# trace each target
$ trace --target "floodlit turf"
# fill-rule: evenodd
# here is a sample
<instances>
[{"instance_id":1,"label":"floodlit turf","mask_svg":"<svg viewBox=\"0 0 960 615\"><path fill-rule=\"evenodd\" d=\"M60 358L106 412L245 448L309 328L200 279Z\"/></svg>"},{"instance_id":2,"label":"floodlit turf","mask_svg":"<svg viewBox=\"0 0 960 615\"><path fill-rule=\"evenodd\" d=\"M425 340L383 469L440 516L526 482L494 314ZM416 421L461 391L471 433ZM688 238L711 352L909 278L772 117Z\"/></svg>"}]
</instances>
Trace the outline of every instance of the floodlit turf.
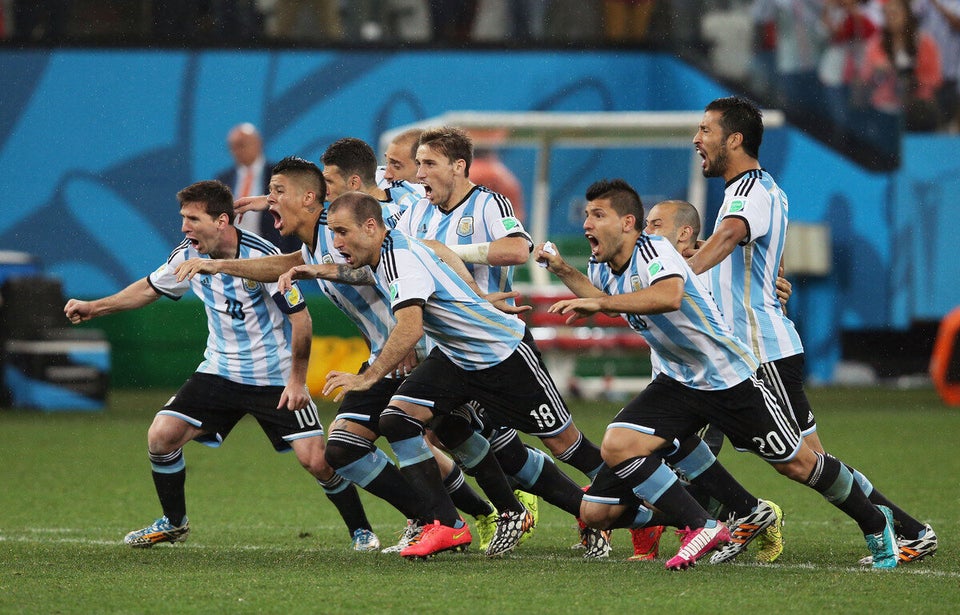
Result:
<instances>
[{"instance_id":1,"label":"floodlit turf","mask_svg":"<svg viewBox=\"0 0 960 615\"><path fill-rule=\"evenodd\" d=\"M627 531L615 531L613 557L603 562L581 562L573 519L543 503L536 534L512 555L488 561L478 552L445 554L424 562L405 562L397 556L351 553L346 530L312 478L299 468L293 455L275 455L254 421L245 418L219 451L193 444L186 446L188 511L193 531L187 543L136 551L120 544L125 532L146 525L159 515L146 456L145 433L153 415L170 392L112 392L109 410L94 415L0 410L0 612L5 613L351 613L640 613L650 611L661 613L956 613L960 607L960 565L954 544L960 531L957 442L960 431L960 410L944 407L932 392L877 389L816 389L811 394L827 449L866 473L880 489L935 528L942 540L939 554L931 560L882 573L860 568L856 563L866 550L855 524L813 492L788 482L755 458L726 449L720 459L756 494L777 501L786 513L786 552L775 565L755 566L749 553L728 565L701 564L686 573L666 572L662 563L676 551L676 538L665 533L658 562L626 562L632 552ZM573 403L576 421L597 443L617 404ZM364 493L371 523L386 544L402 526L401 515ZM321 408L325 424L331 419L331 406Z\"/></svg>"}]
</instances>

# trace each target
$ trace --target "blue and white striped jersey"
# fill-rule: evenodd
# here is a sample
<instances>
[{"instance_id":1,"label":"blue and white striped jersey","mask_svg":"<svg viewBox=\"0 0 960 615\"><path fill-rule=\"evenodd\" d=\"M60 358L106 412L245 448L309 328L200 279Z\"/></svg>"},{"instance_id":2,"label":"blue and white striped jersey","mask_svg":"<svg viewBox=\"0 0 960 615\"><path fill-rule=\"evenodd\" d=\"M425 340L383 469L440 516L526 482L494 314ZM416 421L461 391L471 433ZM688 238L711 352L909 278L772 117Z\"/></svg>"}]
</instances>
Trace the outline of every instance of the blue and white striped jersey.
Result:
<instances>
[{"instance_id":1,"label":"blue and white striped jersey","mask_svg":"<svg viewBox=\"0 0 960 615\"><path fill-rule=\"evenodd\" d=\"M207 315L208 335L204 360L195 371L216 375L236 383L260 386L285 386L291 367L291 355L289 344L291 325L285 315L305 309L307 305L297 285L284 294L278 292L276 283L262 283L223 274L200 274L178 283L174 272L179 264L193 257L210 258L198 253L188 240L184 240L171 254L167 261L147 277L147 281L157 292L177 300L190 289L203 301ZM239 236L238 258L253 258L280 253L274 245L256 235L237 228Z\"/></svg>"},{"instance_id":2,"label":"blue and white striped jersey","mask_svg":"<svg viewBox=\"0 0 960 615\"><path fill-rule=\"evenodd\" d=\"M394 228L404 212L418 202L424 195L422 186L400 180L392 182L387 186L383 188L386 193L386 200L380 202L384 208L383 215L384 221L388 228Z\"/></svg>"},{"instance_id":3,"label":"blue and white striped jersey","mask_svg":"<svg viewBox=\"0 0 960 615\"><path fill-rule=\"evenodd\" d=\"M449 212L444 212L424 198L408 209L401 217L396 228L407 235L421 239L433 239L448 245L459 245L489 242L505 237L518 235L524 237L533 247L533 242L520 221L515 216L512 205L507 198L482 186L474 186L465 198ZM487 293L512 290L513 268L468 263L467 266L481 290Z\"/></svg>"},{"instance_id":4,"label":"blue and white striped jersey","mask_svg":"<svg viewBox=\"0 0 960 615\"><path fill-rule=\"evenodd\" d=\"M785 316L776 295L776 278L784 247L788 222L788 199L766 170L751 170L728 182L715 226L728 217L741 218L747 224L748 234L746 242L736 247L730 255L710 271L711 291L728 325L764 363L803 353L802 344L793 322Z\"/></svg>"},{"instance_id":5,"label":"blue and white striped jersey","mask_svg":"<svg viewBox=\"0 0 960 615\"><path fill-rule=\"evenodd\" d=\"M594 286L610 295L628 294L646 288L663 279L677 277L684 279L684 293L680 309L667 313L646 315L622 314L632 328L642 334L651 348L655 370L691 388L705 390L723 390L739 384L754 374L759 365L758 360L724 323L720 313L708 290L666 238L644 234L638 238L629 264L622 273L613 272L607 263L598 263L592 257L588 267L589 277Z\"/></svg>"},{"instance_id":6,"label":"blue and white striped jersey","mask_svg":"<svg viewBox=\"0 0 960 615\"><path fill-rule=\"evenodd\" d=\"M369 344L371 352L369 363L376 359L396 322L390 304L389 297L377 286L355 286L348 284L318 279L317 282L324 293L358 328ZM306 264L345 264L346 260L341 255L333 246L333 235L326 223L327 212L324 208L315 230L314 250L305 244L300 252ZM393 208L390 203L381 203L385 223L390 227Z\"/></svg>"},{"instance_id":7,"label":"blue and white striped jersey","mask_svg":"<svg viewBox=\"0 0 960 615\"><path fill-rule=\"evenodd\" d=\"M511 355L519 345L524 335L524 326L521 320L505 314L480 297L448 266L430 249L420 242L396 230L391 230L387 234L381 249L381 260L375 271L378 283L389 296L393 309L414 303L422 306L424 331L433 343L456 364L467 370L476 371L497 365Z\"/></svg>"}]
</instances>

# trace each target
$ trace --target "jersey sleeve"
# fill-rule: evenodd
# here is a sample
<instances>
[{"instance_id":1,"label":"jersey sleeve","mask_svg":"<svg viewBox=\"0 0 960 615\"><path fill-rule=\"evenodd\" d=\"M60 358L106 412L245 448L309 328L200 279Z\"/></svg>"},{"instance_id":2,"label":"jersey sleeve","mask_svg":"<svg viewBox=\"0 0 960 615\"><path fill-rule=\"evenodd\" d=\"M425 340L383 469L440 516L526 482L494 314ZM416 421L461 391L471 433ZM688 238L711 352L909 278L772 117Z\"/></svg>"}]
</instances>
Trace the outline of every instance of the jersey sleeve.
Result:
<instances>
[{"instance_id":1,"label":"jersey sleeve","mask_svg":"<svg viewBox=\"0 0 960 615\"><path fill-rule=\"evenodd\" d=\"M418 255L408 248L395 243L393 247L387 249L384 258L392 264L387 269L387 282L391 306L394 310L409 305L423 305L435 290L435 282L434 278Z\"/></svg>"},{"instance_id":2,"label":"jersey sleeve","mask_svg":"<svg viewBox=\"0 0 960 615\"><path fill-rule=\"evenodd\" d=\"M519 219L515 216L512 205L505 196L495 193L490 193L489 198L484 202L483 218L490 242L506 237L515 236L522 236L527 240L532 250L533 244L532 239Z\"/></svg>"},{"instance_id":3,"label":"jersey sleeve","mask_svg":"<svg viewBox=\"0 0 960 615\"><path fill-rule=\"evenodd\" d=\"M769 197L758 183L747 195L730 194L726 195L721 210L723 212L720 219L731 218L741 218L747 226L749 232L741 245L745 245L768 233L771 221L771 202Z\"/></svg>"},{"instance_id":4,"label":"jersey sleeve","mask_svg":"<svg viewBox=\"0 0 960 615\"><path fill-rule=\"evenodd\" d=\"M655 236L647 236L648 242L646 249L637 249L635 255L644 255L644 257L635 256L632 265L634 272L640 282L640 288L648 287L664 279L675 277L679 277L686 280L686 273L688 269L682 257L668 240Z\"/></svg>"},{"instance_id":5,"label":"jersey sleeve","mask_svg":"<svg viewBox=\"0 0 960 615\"><path fill-rule=\"evenodd\" d=\"M186 251L181 247L174 251L170 256L166 262L154 271L147 277L147 281L154 290L163 295L176 300L182 297L190 288L190 281L186 279L178 283L175 273L177 266L186 260Z\"/></svg>"}]
</instances>

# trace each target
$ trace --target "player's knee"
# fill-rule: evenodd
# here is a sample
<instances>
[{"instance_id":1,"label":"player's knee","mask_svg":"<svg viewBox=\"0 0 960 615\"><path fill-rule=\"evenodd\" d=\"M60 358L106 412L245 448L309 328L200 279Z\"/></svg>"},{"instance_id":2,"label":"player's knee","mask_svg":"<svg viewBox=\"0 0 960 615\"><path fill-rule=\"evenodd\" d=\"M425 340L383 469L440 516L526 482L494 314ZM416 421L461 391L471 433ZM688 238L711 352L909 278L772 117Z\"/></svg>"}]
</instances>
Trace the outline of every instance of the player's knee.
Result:
<instances>
[{"instance_id":1,"label":"player's knee","mask_svg":"<svg viewBox=\"0 0 960 615\"><path fill-rule=\"evenodd\" d=\"M187 424L178 420L171 420L167 417L156 416L148 431L147 437L149 452L156 454L163 454L171 452L183 446L184 442Z\"/></svg>"},{"instance_id":2,"label":"player's knee","mask_svg":"<svg viewBox=\"0 0 960 615\"><path fill-rule=\"evenodd\" d=\"M338 432L331 432L324 455L325 460L328 465L335 470L346 466L361 458L369 452L369 446L363 448L357 444L338 439Z\"/></svg>"},{"instance_id":3,"label":"player's knee","mask_svg":"<svg viewBox=\"0 0 960 615\"><path fill-rule=\"evenodd\" d=\"M384 410L381 414L379 425L381 434L391 441L391 442L424 435L424 427L421 422L398 409L391 406Z\"/></svg>"},{"instance_id":4,"label":"player's knee","mask_svg":"<svg viewBox=\"0 0 960 615\"><path fill-rule=\"evenodd\" d=\"M773 464L776 470L785 477L797 482L803 483L807 480L813 467L809 467L799 458L795 458L789 462L783 463Z\"/></svg>"},{"instance_id":5,"label":"player's knee","mask_svg":"<svg viewBox=\"0 0 960 615\"><path fill-rule=\"evenodd\" d=\"M602 530L607 529L614 518L611 514L611 507L585 501L581 503L580 516L581 521L589 527Z\"/></svg>"}]
</instances>

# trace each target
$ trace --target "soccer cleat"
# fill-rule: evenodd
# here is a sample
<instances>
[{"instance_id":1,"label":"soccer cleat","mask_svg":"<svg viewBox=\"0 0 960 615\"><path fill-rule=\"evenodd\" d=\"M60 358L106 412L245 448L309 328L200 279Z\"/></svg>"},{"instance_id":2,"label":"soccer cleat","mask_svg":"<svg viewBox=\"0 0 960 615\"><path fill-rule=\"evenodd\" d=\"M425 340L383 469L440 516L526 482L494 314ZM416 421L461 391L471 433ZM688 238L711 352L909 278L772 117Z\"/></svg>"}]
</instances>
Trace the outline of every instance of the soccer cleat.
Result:
<instances>
[{"instance_id":1,"label":"soccer cleat","mask_svg":"<svg viewBox=\"0 0 960 615\"><path fill-rule=\"evenodd\" d=\"M634 554L627 559L630 561L645 561L654 560L658 556L660 539L665 529L662 525L639 528L633 528L629 529L631 536L634 550Z\"/></svg>"},{"instance_id":2,"label":"soccer cleat","mask_svg":"<svg viewBox=\"0 0 960 615\"><path fill-rule=\"evenodd\" d=\"M760 548L756 555L756 561L760 563L772 563L782 554L784 542L782 532L783 520L784 516L780 507L774 503L768 501L776 515L776 519L774 523L768 527L757 538Z\"/></svg>"},{"instance_id":3,"label":"soccer cleat","mask_svg":"<svg viewBox=\"0 0 960 615\"><path fill-rule=\"evenodd\" d=\"M715 526L711 528L704 527L691 530L689 527L675 532L681 539L681 546L677 554L666 562L665 567L669 570L683 570L695 565L696 561L719 544L729 542L731 538L730 532L726 525L717 521Z\"/></svg>"},{"instance_id":4,"label":"soccer cleat","mask_svg":"<svg viewBox=\"0 0 960 615\"><path fill-rule=\"evenodd\" d=\"M163 516L147 527L139 530L129 532L124 538L124 543L135 548L148 548L158 543L165 542L173 543L186 541L190 531L188 519L184 517L180 526L175 526L169 522L167 517Z\"/></svg>"},{"instance_id":5,"label":"soccer cleat","mask_svg":"<svg viewBox=\"0 0 960 615\"><path fill-rule=\"evenodd\" d=\"M501 555L515 548L523 535L533 527L533 515L525 509L521 511L506 511L501 513L497 521L497 527L494 535L485 553L488 557Z\"/></svg>"},{"instance_id":6,"label":"soccer cleat","mask_svg":"<svg viewBox=\"0 0 960 615\"><path fill-rule=\"evenodd\" d=\"M365 552L371 552L378 551L381 546L380 540L370 529L359 528L352 534L352 547L354 551Z\"/></svg>"},{"instance_id":7,"label":"soccer cleat","mask_svg":"<svg viewBox=\"0 0 960 615\"><path fill-rule=\"evenodd\" d=\"M466 549L472 542L472 538L469 527L465 523L459 528L442 525L439 521L425 525L421 533L411 541L409 545L399 553L403 558L426 558L441 552L450 550L461 551Z\"/></svg>"},{"instance_id":8,"label":"soccer cleat","mask_svg":"<svg viewBox=\"0 0 960 615\"><path fill-rule=\"evenodd\" d=\"M911 563L935 554L938 548L938 539L933 529L929 524L925 524L925 531L921 536L915 539L910 539L899 537L897 539L899 564Z\"/></svg>"},{"instance_id":9,"label":"soccer cleat","mask_svg":"<svg viewBox=\"0 0 960 615\"><path fill-rule=\"evenodd\" d=\"M586 541L584 559L600 559L609 557L611 551L610 538L610 531L591 528L586 528L584 534Z\"/></svg>"},{"instance_id":10,"label":"soccer cleat","mask_svg":"<svg viewBox=\"0 0 960 615\"><path fill-rule=\"evenodd\" d=\"M485 551L493 537L496 529L496 524L498 516L496 510L488 514L475 517L475 526L479 541L479 548Z\"/></svg>"},{"instance_id":11,"label":"soccer cleat","mask_svg":"<svg viewBox=\"0 0 960 615\"><path fill-rule=\"evenodd\" d=\"M425 525L416 520L408 519L406 527L400 532L399 539L397 544L383 549L381 553L399 553L408 546L416 538L420 535Z\"/></svg>"},{"instance_id":12,"label":"soccer cleat","mask_svg":"<svg viewBox=\"0 0 960 615\"><path fill-rule=\"evenodd\" d=\"M756 509L747 515L729 522L730 541L711 556L710 563L717 564L733 560L739 554L746 549L747 545L762 533L770 526L776 524L777 516L771 502L759 500Z\"/></svg>"},{"instance_id":13,"label":"soccer cleat","mask_svg":"<svg viewBox=\"0 0 960 615\"><path fill-rule=\"evenodd\" d=\"M922 559L928 556L933 556L936 552L938 548L938 539L931 526L926 523L924 533L919 537L915 539L909 539L902 536L897 536L898 554L898 565L908 564ZM862 565L871 565L873 562L873 555L862 558L859 562Z\"/></svg>"},{"instance_id":14,"label":"soccer cleat","mask_svg":"<svg viewBox=\"0 0 960 615\"><path fill-rule=\"evenodd\" d=\"M578 529L579 541L571 546L571 549L586 549L588 540L587 536L588 532L586 531L589 529L583 521L579 517L575 520L577 520Z\"/></svg>"},{"instance_id":15,"label":"soccer cleat","mask_svg":"<svg viewBox=\"0 0 960 615\"><path fill-rule=\"evenodd\" d=\"M525 542L532 536L539 521L539 501L538 496L518 489L514 493L519 502L530 512L533 517L533 524L529 530L522 536L518 544L521 545Z\"/></svg>"},{"instance_id":16,"label":"soccer cleat","mask_svg":"<svg viewBox=\"0 0 960 615\"><path fill-rule=\"evenodd\" d=\"M886 522L884 529L878 533L865 535L865 539L872 556L871 564L874 569L885 569L896 568L898 561L898 546L893 527L893 519L892 512L887 506L876 506L884 515Z\"/></svg>"}]
</instances>

